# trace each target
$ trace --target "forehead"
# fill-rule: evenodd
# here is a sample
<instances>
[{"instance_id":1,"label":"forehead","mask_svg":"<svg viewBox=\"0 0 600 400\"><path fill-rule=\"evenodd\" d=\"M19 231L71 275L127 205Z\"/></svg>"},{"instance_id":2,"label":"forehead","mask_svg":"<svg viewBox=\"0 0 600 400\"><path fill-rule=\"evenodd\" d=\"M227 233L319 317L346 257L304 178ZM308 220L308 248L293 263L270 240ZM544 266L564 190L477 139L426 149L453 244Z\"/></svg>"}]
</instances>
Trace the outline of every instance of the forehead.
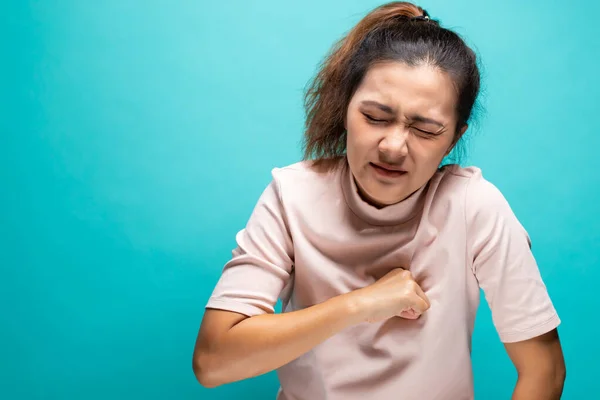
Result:
<instances>
[{"instance_id":1,"label":"forehead","mask_svg":"<svg viewBox=\"0 0 600 400\"><path fill-rule=\"evenodd\" d=\"M383 103L402 113L407 112L416 112L434 114L440 117L450 118L454 116L456 108L457 94L455 86L449 75L432 66L426 64L411 66L398 62L388 62L374 65L367 72L355 94L353 101L372 100Z\"/></svg>"}]
</instances>

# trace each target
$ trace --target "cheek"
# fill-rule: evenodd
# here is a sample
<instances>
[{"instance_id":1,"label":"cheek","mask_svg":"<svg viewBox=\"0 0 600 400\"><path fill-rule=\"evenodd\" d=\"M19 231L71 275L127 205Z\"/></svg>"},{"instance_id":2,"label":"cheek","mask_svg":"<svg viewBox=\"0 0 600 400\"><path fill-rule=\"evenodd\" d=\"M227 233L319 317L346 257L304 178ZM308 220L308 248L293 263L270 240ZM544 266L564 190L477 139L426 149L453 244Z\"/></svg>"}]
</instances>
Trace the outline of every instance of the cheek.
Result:
<instances>
[{"instance_id":1,"label":"cheek","mask_svg":"<svg viewBox=\"0 0 600 400\"><path fill-rule=\"evenodd\" d=\"M347 127L347 151L349 155L352 154L358 156L364 155L372 145L371 143L375 138L370 130L370 128L367 124L360 121L349 121Z\"/></svg>"},{"instance_id":2,"label":"cheek","mask_svg":"<svg viewBox=\"0 0 600 400\"><path fill-rule=\"evenodd\" d=\"M438 139L433 139L429 140L423 139L415 141L411 149L411 155L420 169L425 170L437 169L450 145L450 141L440 138Z\"/></svg>"},{"instance_id":3,"label":"cheek","mask_svg":"<svg viewBox=\"0 0 600 400\"><path fill-rule=\"evenodd\" d=\"M360 169L361 160L364 158L360 143L357 141L357 137L354 133L349 131L347 135L346 152L347 159L350 166L354 173L357 174Z\"/></svg>"}]
</instances>

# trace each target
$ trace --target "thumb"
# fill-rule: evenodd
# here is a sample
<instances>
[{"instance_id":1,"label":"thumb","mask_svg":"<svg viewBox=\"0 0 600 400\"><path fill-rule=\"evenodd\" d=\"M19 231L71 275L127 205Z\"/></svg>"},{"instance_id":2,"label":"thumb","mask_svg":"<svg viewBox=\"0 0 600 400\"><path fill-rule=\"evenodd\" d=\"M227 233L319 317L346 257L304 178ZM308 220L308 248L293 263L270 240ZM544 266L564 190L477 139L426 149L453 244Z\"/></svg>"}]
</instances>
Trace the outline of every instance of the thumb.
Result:
<instances>
[{"instance_id":1,"label":"thumb","mask_svg":"<svg viewBox=\"0 0 600 400\"><path fill-rule=\"evenodd\" d=\"M429 308L431 304L430 301L427 296L424 292L419 285L416 285L415 291L418 297L424 301L427 307L426 309L428 309Z\"/></svg>"},{"instance_id":2,"label":"thumb","mask_svg":"<svg viewBox=\"0 0 600 400\"><path fill-rule=\"evenodd\" d=\"M428 299L427 298L423 292L424 299L421 295L415 294L413 299L412 300L412 306L411 308L416 312L420 314L425 312L426 311L430 308L430 304Z\"/></svg>"}]
</instances>

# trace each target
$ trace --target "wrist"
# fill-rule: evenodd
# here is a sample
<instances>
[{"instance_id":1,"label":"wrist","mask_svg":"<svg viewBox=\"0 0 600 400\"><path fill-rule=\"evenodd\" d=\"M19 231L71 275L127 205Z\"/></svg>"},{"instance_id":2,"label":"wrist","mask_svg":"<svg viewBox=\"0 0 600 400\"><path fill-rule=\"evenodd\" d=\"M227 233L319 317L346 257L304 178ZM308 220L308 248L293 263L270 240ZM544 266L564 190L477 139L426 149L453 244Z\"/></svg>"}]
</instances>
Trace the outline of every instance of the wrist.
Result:
<instances>
[{"instance_id":1,"label":"wrist","mask_svg":"<svg viewBox=\"0 0 600 400\"><path fill-rule=\"evenodd\" d=\"M340 297L344 304L345 313L350 319L351 323L355 324L363 322L368 319L368 301L359 289L345 294Z\"/></svg>"}]
</instances>

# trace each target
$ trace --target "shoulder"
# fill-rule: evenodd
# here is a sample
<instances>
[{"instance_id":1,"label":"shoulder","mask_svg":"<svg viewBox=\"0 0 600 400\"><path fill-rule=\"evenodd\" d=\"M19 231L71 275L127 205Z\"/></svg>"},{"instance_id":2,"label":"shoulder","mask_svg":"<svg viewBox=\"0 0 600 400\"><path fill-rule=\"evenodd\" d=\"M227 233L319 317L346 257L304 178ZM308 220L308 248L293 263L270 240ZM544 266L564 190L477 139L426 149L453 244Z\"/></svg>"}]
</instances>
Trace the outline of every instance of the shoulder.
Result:
<instances>
[{"instance_id":1,"label":"shoulder","mask_svg":"<svg viewBox=\"0 0 600 400\"><path fill-rule=\"evenodd\" d=\"M461 197L465 204L468 210L481 209L491 210L501 208L508 206L507 200L499 188L487 179L480 168L475 166L462 167L455 164L443 166L436 175L438 181L438 185L448 194Z\"/></svg>"},{"instance_id":2,"label":"shoulder","mask_svg":"<svg viewBox=\"0 0 600 400\"><path fill-rule=\"evenodd\" d=\"M463 211L468 230L473 233L485 226L496 226L500 223L507 223L521 227L506 197L497 186L485 177L481 169L475 166L461 167L457 165L447 165L439 170L435 178L438 182L436 190L438 197L450 197L453 204L458 204Z\"/></svg>"},{"instance_id":3,"label":"shoulder","mask_svg":"<svg viewBox=\"0 0 600 400\"><path fill-rule=\"evenodd\" d=\"M340 160L332 160L321 164L317 164L309 160L292 163L285 166L272 168L272 173L274 180L283 181L293 179L306 179L313 180L328 179L335 175L343 164Z\"/></svg>"},{"instance_id":4,"label":"shoulder","mask_svg":"<svg viewBox=\"0 0 600 400\"><path fill-rule=\"evenodd\" d=\"M249 222L249 226L262 225L275 221L288 221L290 212L297 212L297 209L302 209L315 202L315 194L318 183L326 181L329 173L319 173L308 160L283 166L271 168L271 178L268 184L263 190L255 206ZM320 185L325 187L328 185Z\"/></svg>"},{"instance_id":5,"label":"shoulder","mask_svg":"<svg viewBox=\"0 0 600 400\"><path fill-rule=\"evenodd\" d=\"M443 175L441 181L447 181L455 195L460 195L462 204L464 208L465 221L470 235L495 235L504 230L514 232L527 233L513 211L506 197L497 186L484 177L481 169L477 167L461 167L453 165L445 167L439 173Z\"/></svg>"},{"instance_id":6,"label":"shoulder","mask_svg":"<svg viewBox=\"0 0 600 400\"><path fill-rule=\"evenodd\" d=\"M286 166L273 168L271 172L273 181L280 193L300 195L303 197L310 194L318 193L328 188L332 188L332 182L338 180L344 167L343 163L337 160L333 160L323 164L316 164L311 161L300 161Z\"/></svg>"}]
</instances>

